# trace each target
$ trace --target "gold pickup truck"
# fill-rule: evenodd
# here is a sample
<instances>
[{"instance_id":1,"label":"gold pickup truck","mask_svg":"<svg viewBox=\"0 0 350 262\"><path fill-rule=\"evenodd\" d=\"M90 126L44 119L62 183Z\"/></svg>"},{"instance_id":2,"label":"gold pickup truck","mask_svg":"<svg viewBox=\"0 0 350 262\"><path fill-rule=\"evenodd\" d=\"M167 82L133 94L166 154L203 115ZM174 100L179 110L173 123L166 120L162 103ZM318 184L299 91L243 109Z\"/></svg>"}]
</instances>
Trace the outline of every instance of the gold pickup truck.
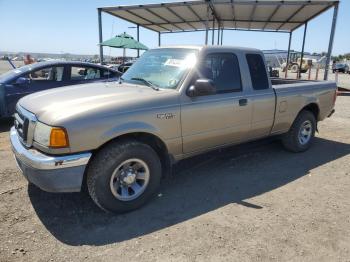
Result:
<instances>
[{"instance_id":1,"label":"gold pickup truck","mask_svg":"<svg viewBox=\"0 0 350 262\"><path fill-rule=\"evenodd\" d=\"M55 192L77 192L86 186L91 197L98 206L105 210L115 212L125 212L138 208L151 198L157 190L162 176L170 170L174 162L214 149L272 136L279 136L285 149L295 152L303 152L311 146L318 122L333 114L336 97L336 82L281 79L269 79L262 52L255 49L207 46L179 46L159 48L148 51L116 82L87 84L44 91L27 96L18 101L15 124L10 133L13 151L19 167L28 181L46 191Z\"/></svg>"}]
</instances>

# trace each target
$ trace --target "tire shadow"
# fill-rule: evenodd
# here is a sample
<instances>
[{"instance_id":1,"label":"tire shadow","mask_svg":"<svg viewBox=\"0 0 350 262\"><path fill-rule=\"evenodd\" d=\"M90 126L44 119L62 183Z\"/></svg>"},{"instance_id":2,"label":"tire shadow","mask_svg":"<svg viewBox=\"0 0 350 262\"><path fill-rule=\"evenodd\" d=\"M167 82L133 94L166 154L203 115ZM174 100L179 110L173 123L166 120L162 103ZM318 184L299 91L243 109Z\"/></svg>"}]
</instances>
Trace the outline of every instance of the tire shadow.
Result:
<instances>
[{"instance_id":1,"label":"tire shadow","mask_svg":"<svg viewBox=\"0 0 350 262\"><path fill-rule=\"evenodd\" d=\"M265 207L248 203L247 199L260 195L285 185L308 174L310 170L342 157L350 153L350 145L334 141L319 138L315 138L314 144L309 151L297 154L285 152L277 141L260 141L209 153L183 161L175 166L173 177L163 181L159 191L159 195L144 207L130 213L119 215L107 214L97 208L87 195L82 193L62 194L45 193L31 184L28 189L29 196L35 211L45 227L60 241L69 245L103 245L123 241L151 233L196 217L232 203L237 203L249 208L261 209Z\"/></svg>"}]
</instances>

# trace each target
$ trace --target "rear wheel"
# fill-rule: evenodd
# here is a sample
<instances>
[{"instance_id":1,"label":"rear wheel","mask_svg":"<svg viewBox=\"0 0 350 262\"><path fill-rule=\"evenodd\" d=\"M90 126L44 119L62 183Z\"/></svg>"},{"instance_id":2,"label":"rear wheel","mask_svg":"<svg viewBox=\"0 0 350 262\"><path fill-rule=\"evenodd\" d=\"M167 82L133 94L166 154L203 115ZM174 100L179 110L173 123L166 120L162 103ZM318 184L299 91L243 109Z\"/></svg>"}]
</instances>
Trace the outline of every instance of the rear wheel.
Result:
<instances>
[{"instance_id":1,"label":"rear wheel","mask_svg":"<svg viewBox=\"0 0 350 262\"><path fill-rule=\"evenodd\" d=\"M149 146L134 140L115 141L99 151L92 161L89 166L87 174L87 185L89 193L94 202L100 207L105 210L118 213L128 212L141 206L149 200L156 191L160 183L161 175L161 164L157 153Z\"/></svg>"},{"instance_id":2,"label":"rear wheel","mask_svg":"<svg viewBox=\"0 0 350 262\"><path fill-rule=\"evenodd\" d=\"M311 111L303 110L299 114L292 125L289 131L283 136L282 141L283 144L286 149L293 152L302 152L307 150L311 146L314 136L316 128L316 120L314 115Z\"/></svg>"}]
</instances>

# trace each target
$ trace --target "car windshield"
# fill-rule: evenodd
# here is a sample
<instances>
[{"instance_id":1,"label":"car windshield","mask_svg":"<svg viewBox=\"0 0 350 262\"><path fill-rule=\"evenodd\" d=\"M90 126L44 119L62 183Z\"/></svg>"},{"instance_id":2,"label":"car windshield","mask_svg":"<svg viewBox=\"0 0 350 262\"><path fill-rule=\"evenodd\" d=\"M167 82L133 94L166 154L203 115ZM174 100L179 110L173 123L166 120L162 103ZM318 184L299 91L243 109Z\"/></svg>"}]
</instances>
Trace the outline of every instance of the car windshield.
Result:
<instances>
[{"instance_id":1,"label":"car windshield","mask_svg":"<svg viewBox=\"0 0 350 262\"><path fill-rule=\"evenodd\" d=\"M18 76L24 72L30 70L31 66L32 65L24 65L26 66L19 67L15 69L11 69L8 71L2 74L0 74L0 82L5 82L10 81Z\"/></svg>"},{"instance_id":2,"label":"car windshield","mask_svg":"<svg viewBox=\"0 0 350 262\"><path fill-rule=\"evenodd\" d=\"M185 75L194 65L196 61L197 50L181 48L164 48L160 49L156 49L145 52L128 70L122 77L123 81L145 85L150 85L157 88L176 89L179 83Z\"/></svg>"}]
</instances>

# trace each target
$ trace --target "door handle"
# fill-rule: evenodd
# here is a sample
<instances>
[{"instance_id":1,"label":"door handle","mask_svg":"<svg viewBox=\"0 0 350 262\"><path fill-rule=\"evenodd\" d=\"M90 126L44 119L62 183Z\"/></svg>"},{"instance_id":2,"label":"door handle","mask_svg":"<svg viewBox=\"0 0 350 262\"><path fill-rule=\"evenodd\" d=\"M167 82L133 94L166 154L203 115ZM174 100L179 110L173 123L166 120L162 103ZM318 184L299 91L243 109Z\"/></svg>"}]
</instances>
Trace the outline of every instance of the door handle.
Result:
<instances>
[{"instance_id":1,"label":"door handle","mask_svg":"<svg viewBox=\"0 0 350 262\"><path fill-rule=\"evenodd\" d=\"M240 99L239 102L239 106L246 106L248 104L248 100L246 99Z\"/></svg>"}]
</instances>

